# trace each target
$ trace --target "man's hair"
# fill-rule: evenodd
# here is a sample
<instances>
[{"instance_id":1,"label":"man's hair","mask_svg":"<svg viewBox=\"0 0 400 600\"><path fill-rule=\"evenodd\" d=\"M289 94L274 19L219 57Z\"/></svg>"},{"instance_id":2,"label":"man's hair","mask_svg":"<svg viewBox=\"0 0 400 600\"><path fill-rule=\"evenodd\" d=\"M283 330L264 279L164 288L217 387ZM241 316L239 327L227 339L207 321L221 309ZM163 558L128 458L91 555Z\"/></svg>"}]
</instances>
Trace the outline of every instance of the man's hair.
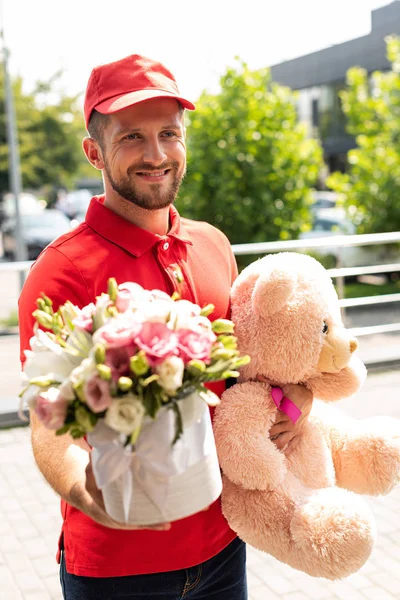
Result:
<instances>
[{"instance_id":1,"label":"man's hair","mask_svg":"<svg viewBox=\"0 0 400 600\"><path fill-rule=\"evenodd\" d=\"M108 115L100 113L94 109L90 117L88 125L88 132L91 138L98 142L101 146L103 143L103 136L104 130L107 124L108 119Z\"/></svg>"}]
</instances>

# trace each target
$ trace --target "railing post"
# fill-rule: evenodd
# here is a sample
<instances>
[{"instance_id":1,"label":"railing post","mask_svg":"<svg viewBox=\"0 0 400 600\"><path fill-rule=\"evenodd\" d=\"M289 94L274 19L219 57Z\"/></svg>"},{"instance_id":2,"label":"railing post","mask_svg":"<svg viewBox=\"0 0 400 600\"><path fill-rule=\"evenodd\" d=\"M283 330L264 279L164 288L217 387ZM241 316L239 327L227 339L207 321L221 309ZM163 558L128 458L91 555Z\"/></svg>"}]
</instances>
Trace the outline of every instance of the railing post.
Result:
<instances>
[{"instance_id":1,"label":"railing post","mask_svg":"<svg viewBox=\"0 0 400 600\"><path fill-rule=\"evenodd\" d=\"M339 275L336 279L336 287L339 300L345 299L345 290L344 279L343 275ZM341 269L343 265L343 261L342 248L338 247L336 250L336 268ZM343 322L346 326L346 311L344 305L341 308L341 314Z\"/></svg>"}]
</instances>

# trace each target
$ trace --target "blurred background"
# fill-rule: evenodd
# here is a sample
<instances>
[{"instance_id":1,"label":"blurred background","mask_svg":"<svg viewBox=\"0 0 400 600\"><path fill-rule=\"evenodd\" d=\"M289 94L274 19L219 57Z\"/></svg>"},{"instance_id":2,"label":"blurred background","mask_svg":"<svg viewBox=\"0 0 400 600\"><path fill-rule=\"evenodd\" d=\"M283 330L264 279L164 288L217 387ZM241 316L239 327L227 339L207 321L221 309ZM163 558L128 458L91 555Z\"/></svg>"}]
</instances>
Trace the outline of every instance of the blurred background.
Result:
<instances>
[{"instance_id":1,"label":"blurred background","mask_svg":"<svg viewBox=\"0 0 400 600\"><path fill-rule=\"evenodd\" d=\"M57 501L32 467L27 429L17 429L19 379L17 298L31 261L56 237L83 222L91 196L103 193L101 177L87 162L80 145L85 133L82 112L84 92L92 67L136 52L164 62L176 76L182 94L194 101L198 110L187 115L188 170L176 205L184 216L208 221L224 231L232 243L240 268L267 252L293 250L311 253L329 269L339 294L345 323L360 340L360 354L371 372L362 397L343 405L349 413L362 417L379 413L400 416L400 1L379 0L281 0L277 4L260 0L204 0L196 6L177 0L169 5L157 0L148 5L126 0L57 3L51 0L0 0L1 54L0 79L0 371L2 379L0 394L0 598L60 598L52 544L57 537L59 524ZM251 550L249 562L251 599L283 598L287 600L349 598L392 599L400 597L400 497L396 491L389 499L374 501L381 536L376 551L363 572L345 582L331 584L306 578ZM34 522L23 500L28 469L33 493L43 497L48 517Z\"/></svg>"}]
</instances>

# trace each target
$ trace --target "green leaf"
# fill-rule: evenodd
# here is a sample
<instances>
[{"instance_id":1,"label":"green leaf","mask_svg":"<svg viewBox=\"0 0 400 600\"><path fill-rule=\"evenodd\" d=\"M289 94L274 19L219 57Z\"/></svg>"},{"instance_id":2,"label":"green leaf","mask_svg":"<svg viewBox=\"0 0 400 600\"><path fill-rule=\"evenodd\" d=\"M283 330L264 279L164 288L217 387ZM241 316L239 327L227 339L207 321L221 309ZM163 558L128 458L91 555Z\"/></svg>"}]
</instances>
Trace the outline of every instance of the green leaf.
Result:
<instances>
[{"instance_id":1,"label":"green leaf","mask_svg":"<svg viewBox=\"0 0 400 600\"><path fill-rule=\"evenodd\" d=\"M162 405L162 401L159 393L155 387L149 385L143 389L143 402L145 409L147 415L154 419L158 411Z\"/></svg>"},{"instance_id":2,"label":"green leaf","mask_svg":"<svg viewBox=\"0 0 400 600\"><path fill-rule=\"evenodd\" d=\"M181 412L177 402L173 402L170 406L170 409L174 411L176 419L175 424L175 434L171 445L173 446L179 439L183 433L183 424Z\"/></svg>"}]
</instances>

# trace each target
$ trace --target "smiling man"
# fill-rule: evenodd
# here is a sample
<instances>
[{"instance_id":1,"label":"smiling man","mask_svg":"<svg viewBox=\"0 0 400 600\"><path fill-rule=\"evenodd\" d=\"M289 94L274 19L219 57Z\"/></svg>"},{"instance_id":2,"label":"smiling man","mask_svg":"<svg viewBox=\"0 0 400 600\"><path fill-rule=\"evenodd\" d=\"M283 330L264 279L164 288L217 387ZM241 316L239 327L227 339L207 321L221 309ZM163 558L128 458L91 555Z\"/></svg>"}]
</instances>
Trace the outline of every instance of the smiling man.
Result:
<instances>
[{"instance_id":1,"label":"smiling man","mask_svg":"<svg viewBox=\"0 0 400 600\"><path fill-rule=\"evenodd\" d=\"M93 69L87 86L84 110L88 135L82 143L90 164L102 171L105 195L92 199L84 223L48 246L33 266L19 299L19 314L22 363L31 338L36 298L43 292L51 298L55 309L68 299L81 308L106 290L108 277L115 277L118 283L133 281L148 289L159 289L204 306L211 303L216 307L211 318L228 318L230 288L237 274L236 263L229 242L221 232L210 225L181 218L173 204L186 169L184 109L194 110L193 104L180 96L174 76L161 64L137 54ZM133 599L190 600L246 600L245 546L228 526L218 500L206 510L176 522L138 529L115 522L105 512L101 493L95 486L90 464L90 448L84 440L74 440L66 435L57 437L31 414L32 444L37 464L46 479L61 498L63 525L59 543L60 577L65 600ZM291 432L283 421L270 431L286 444L300 428L300 421ZM224 382L210 385L219 396L224 390Z\"/></svg>"}]
</instances>

